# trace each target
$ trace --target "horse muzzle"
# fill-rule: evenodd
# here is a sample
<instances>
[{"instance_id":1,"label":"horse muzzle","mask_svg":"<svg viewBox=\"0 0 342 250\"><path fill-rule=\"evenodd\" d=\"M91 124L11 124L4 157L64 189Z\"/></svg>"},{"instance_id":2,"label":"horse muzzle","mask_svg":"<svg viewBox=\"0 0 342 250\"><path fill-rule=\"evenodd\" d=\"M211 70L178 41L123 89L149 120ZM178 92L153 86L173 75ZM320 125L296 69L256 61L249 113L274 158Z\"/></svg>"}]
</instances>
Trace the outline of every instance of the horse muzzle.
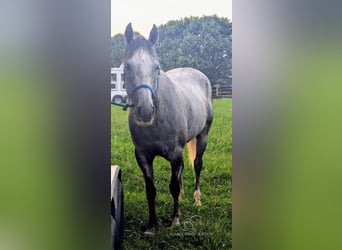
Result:
<instances>
[{"instance_id":1,"label":"horse muzzle","mask_svg":"<svg viewBox=\"0 0 342 250\"><path fill-rule=\"evenodd\" d=\"M154 102L153 101L157 94L155 90L153 90L151 86L147 84L142 84L137 86L137 87L133 89L132 93L134 105L133 104L136 120L136 124L139 126L149 126L153 123L155 112Z\"/></svg>"},{"instance_id":2,"label":"horse muzzle","mask_svg":"<svg viewBox=\"0 0 342 250\"><path fill-rule=\"evenodd\" d=\"M134 113L135 111L136 120L136 124L139 126L150 126L153 122L155 113L155 109L153 105L154 104L144 103L140 105L138 104L135 108Z\"/></svg>"}]
</instances>

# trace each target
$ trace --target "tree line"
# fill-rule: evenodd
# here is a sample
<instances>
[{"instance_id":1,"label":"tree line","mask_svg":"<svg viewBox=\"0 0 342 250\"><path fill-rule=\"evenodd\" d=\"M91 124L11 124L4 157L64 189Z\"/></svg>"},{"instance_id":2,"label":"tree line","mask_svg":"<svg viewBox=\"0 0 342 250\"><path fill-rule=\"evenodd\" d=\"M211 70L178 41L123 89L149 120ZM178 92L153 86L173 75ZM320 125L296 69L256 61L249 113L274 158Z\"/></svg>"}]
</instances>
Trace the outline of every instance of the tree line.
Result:
<instances>
[{"instance_id":1,"label":"tree line","mask_svg":"<svg viewBox=\"0 0 342 250\"><path fill-rule=\"evenodd\" d=\"M193 17L189 17L178 20L169 21L165 24L158 27L159 36L159 40L156 46L156 49L160 59L161 68L165 71L178 67L192 67L200 70L208 76L212 84L231 84L232 80L231 76L232 70L232 22L226 18L221 18L214 15L213 16ZM123 34L117 34L111 39L112 55L112 66L117 67L122 63L125 46L125 40ZM139 36L139 33L134 34Z\"/></svg>"}]
</instances>

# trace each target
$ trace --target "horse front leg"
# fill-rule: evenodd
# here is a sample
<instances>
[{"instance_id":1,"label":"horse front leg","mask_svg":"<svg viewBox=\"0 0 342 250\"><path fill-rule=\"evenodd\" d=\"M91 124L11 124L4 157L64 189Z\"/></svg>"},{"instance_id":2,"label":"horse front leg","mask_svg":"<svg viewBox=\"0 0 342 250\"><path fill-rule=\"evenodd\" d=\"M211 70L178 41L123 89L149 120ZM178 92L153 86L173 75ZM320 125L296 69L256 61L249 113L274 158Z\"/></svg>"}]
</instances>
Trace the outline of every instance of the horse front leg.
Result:
<instances>
[{"instance_id":1,"label":"horse front leg","mask_svg":"<svg viewBox=\"0 0 342 250\"><path fill-rule=\"evenodd\" d=\"M169 187L173 198L174 204L173 212L172 217L172 221L174 225L179 225L180 223L179 219L180 215L179 206L179 197L181 189L181 182L183 166L184 165L183 160L182 150L181 147L179 151L178 149L177 151L172 159L170 160L172 169L171 180Z\"/></svg>"},{"instance_id":2,"label":"horse front leg","mask_svg":"<svg viewBox=\"0 0 342 250\"><path fill-rule=\"evenodd\" d=\"M137 162L143 173L145 181L146 194L148 202L149 212L149 219L147 228L144 234L153 234L157 225L157 220L155 208L156 189L154 185L153 168L153 162L154 156L150 156L136 149L135 152Z\"/></svg>"}]
</instances>

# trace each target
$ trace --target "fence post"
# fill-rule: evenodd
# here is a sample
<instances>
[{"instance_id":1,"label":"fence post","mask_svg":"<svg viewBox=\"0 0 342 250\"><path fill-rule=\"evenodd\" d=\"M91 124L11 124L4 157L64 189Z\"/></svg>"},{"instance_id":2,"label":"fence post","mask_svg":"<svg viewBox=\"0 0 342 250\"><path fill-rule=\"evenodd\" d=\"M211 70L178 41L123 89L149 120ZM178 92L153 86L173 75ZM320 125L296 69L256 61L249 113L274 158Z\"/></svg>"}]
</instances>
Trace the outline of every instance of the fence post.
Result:
<instances>
[{"instance_id":1,"label":"fence post","mask_svg":"<svg viewBox=\"0 0 342 250\"><path fill-rule=\"evenodd\" d=\"M216 89L216 97L220 96L219 95L219 85L217 84L215 85Z\"/></svg>"}]
</instances>

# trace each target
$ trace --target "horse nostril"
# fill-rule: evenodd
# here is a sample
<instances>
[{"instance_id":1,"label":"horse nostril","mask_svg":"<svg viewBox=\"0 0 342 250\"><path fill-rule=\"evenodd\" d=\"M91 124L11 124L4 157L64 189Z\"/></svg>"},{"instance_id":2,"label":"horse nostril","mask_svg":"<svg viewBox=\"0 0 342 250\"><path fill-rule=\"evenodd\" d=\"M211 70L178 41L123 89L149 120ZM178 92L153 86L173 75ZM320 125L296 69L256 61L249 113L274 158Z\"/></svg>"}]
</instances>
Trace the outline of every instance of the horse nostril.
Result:
<instances>
[{"instance_id":1,"label":"horse nostril","mask_svg":"<svg viewBox=\"0 0 342 250\"><path fill-rule=\"evenodd\" d=\"M150 122L152 119L154 115L154 106L146 106L146 107L143 105L137 105L136 110L136 117L138 120L139 121L146 122Z\"/></svg>"},{"instance_id":2,"label":"horse nostril","mask_svg":"<svg viewBox=\"0 0 342 250\"><path fill-rule=\"evenodd\" d=\"M141 106L138 106L137 110L137 114L141 117L142 115Z\"/></svg>"}]
</instances>

